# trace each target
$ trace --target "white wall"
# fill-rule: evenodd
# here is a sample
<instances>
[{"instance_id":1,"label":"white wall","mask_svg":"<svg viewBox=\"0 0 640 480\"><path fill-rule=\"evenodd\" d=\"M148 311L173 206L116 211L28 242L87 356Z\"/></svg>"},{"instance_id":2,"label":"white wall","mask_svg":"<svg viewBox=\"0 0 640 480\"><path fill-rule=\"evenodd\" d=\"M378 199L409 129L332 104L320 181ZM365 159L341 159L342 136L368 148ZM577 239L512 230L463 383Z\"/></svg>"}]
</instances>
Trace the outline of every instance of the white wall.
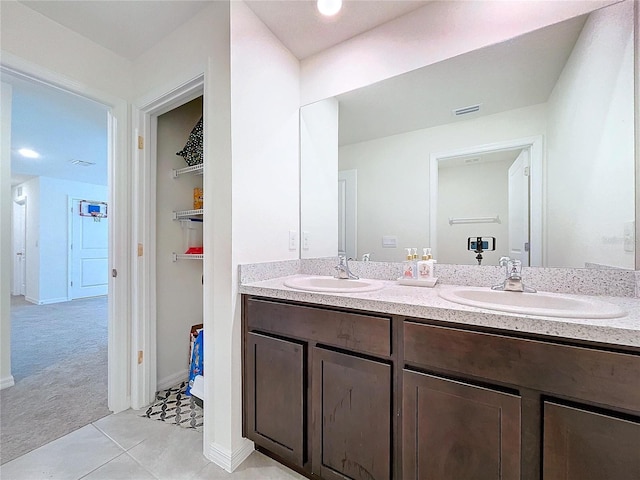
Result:
<instances>
[{"instance_id":1,"label":"white wall","mask_svg":"<svg viewBox=\"0 0 640 480\"><path fill-rule=\"evenodd\" d=\"M519 1L500 0L487 2L435 1L415 11L391 21L301 61L301 106L351 90L492 44L498 43L533 30L585 13L615 2L617 0L568 2L554 1Z\"/></svg>"},{"instance_id":2,"label":"white wall","mask_svg":"<svg viewBox=\"0 0 640 480\"><path fill-rule=\"evenodd\" d=\"M429 214L429 154L545 134L546 128L546 105L535 105L498 114L436 127L344 146L339 149L339 170L358 169L358 252L373 252L372 259L376 261L401 261L404 257L404 247L430 247ZM392 235L398 238L398 248L382 248L382 235ZM437 251L434 258L438 260Z\"/></svg>"},{"instance_id":3,"label":"white wall","mask_svg":"<svg viewBox=\"0 0 640 480\"><path fill-rule=\"evenodd\" d=\"M49 304L68 300L68 229L70 214L68 207L69 198L75 198L99 201L107 201L107 187L103 186L46 177L38 177L22 184L23 192L27 199L26 226L26 300L38 304Z\"/></svg>"},{"instance_id":4,"label":"white wall","mask_svg":"<svg viewBox=\"0 0 640 480\"><path fill-rule=\"evenodd\" d=\"M15 1L1 1L1 9L2 17L0 33L3 62L11 60L15 57L23 62L58 73L73 80L79 89L89 87L121 98L129 98L132 91L131 62L102 47L39 13Z\"/></svg>"},{"instance_id":5,"label":"white wall","mask_svg":"<svg viewBox=\"0 0 640 480\"><path fill-rule=\"evenodd\" d=\"M202 189L206 192L207 211L205 215L203 244L205 255L203 262L204 284L203 318L204 322L205 402L204 452L207 457L225 468L230 468L238 458L238 450L243 447L240 429L236 426L242 408L235 392L240 387L235 372L240 369L231 353L232 347L240 349L240 337L234 337L235 302L234 285L235 274L232 264L232 197L231 121L230 2L211 2L210 6L172 32L137 59L133 69L136 100L136 105L143 106L165 95L198 76L204 74L204 144L205 167Z\"/></svg>"},{"instance_id":6,"label":"white wall","mask_svg":"<svg viewBox=\"0 0 640 480\"><path fill-rule=\"evenodd\" d=\"M12 386L14 381L11 371L11 356L10 341L11 333L10 310L10 273L12 269L11 240L11 207L12 203L10 174L11 170L11 115L12 93L10 85L2 83L0 90L0 219L0 389Z\"/></svg>"},{"instance_id":7,"label":"white wall","mask_svg":"<svg viewBox=\"0 0 640 480\"><path fill-rule=\"evenodd\" d=\"M172 253L185 253L183 233L180 222L172 219L171 211L193 209L193 188L202 185L202 176L183 175L176 179L172 178L171 170L187 166L182 157L175 154L184 147L191 131L202 115L202 99L200 98L158 117L157 142L156 262L157 316L156 320L157 376L158 389L174 386L178 380L183 380L188 374L189 333L192 326L203 322L203 287L201 282L202 262L193 260L173 261ZM202 224L197 224L196 228L202 239Z\"/></svg>"},{"instance_id":8,"label":"white wall","mask_svg":"<svg viewBox=\"0 0 640 480\"><path fill-rule=\"evenodd\" d=\"M289 250L288 230L298 230L299 218L299 122L298 118L299 96L299 62L258 19L243 2L235 1L231 3L231 74L233 167L232 173L233 223L232 291L234 303L229 332L231 336L225 345L218 345L222 359L230 368L226 386L230 386L228 404L221 405L228 416L232 445L236 450L241 444L242 405L241 400L241 349L240 304L237 292L237 264L245 263L297 259L299 250Z\"/></svg>"},{"instance_id":9,"label":"white wall","mask_svg":"<svg viewBox=\"0 0 640 480\"><path fill-rule=\"evenodd\" d=\"M467 237L488 236L496 238L496 250L483 253L482 265L498 265L500 257L509 255L508 190L508 170L514 160L493 162L438 168L438 204L437 235L438 255L440 263L467 264L477 264L476 253L467 250ZM449 217L483 217L496 215L500 217L502 223L450 224Z\"/></svg>"},{"instance_id":10,"label":"white wall","mask_svg":"<svg viewBox=\"0 0 640 480\"><path fill-rule=\"evenodd\" d=\"M623 239L625 224L634 221L634 166L628 159L634 158L634 105L626 99L633 98L633 2L628 1L591 14L549 100L549 122L556 127L549 134L547 145L548 172L547 177L548 212L547 225L547 254L546 265L584 267L584 261L634 269L634 252L625 252Z\"/></svg>"},{"instance_id":11,"label":"white wall","mask_svg":"<svg viewBox=\"0 0 640 480\"><path fill-rule=\"evenodd\" d=\"M338 206L338 101L334 98L329 98L306 106L300 110L300 151L304 159L300 168L300 189L305 193L300 200L301 235L308 233L308 248L301 251L301 258L308 258L336 256L338 251L338 225L336 218Z\"/></svg>"}]
</instances>

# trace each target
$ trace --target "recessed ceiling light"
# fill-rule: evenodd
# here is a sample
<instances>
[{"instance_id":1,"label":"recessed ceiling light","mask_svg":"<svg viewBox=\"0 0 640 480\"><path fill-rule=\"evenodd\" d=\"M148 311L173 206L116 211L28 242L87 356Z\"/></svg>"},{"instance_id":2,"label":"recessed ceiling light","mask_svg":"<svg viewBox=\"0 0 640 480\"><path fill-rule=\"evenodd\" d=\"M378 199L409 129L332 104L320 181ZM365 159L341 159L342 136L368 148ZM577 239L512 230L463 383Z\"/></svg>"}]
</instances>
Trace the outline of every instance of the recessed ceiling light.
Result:
<instances>
[{"instance_id":1,"label":"recessed ceiling light","mask_svg":"<svg viewBox=\"0 0 640 480\"><path fill-rule=\"evenodd\" d=\"M338 13L342 6L342 0L317 0L317 5L318 11L322 14L326 16L332 16Z\"/></svg>"},{"instance_id":2,"label":"recessed ceiling light","mask_svg":"<svg viewBox=\"0 0 640 480\"><path fill-rule=\"evenodd\" d=\"M40 156L41 155L37 152L33 150L26 148L22 148L18 150L19 154L26 158L39 158Z\"/></svg>"}]
</instances>

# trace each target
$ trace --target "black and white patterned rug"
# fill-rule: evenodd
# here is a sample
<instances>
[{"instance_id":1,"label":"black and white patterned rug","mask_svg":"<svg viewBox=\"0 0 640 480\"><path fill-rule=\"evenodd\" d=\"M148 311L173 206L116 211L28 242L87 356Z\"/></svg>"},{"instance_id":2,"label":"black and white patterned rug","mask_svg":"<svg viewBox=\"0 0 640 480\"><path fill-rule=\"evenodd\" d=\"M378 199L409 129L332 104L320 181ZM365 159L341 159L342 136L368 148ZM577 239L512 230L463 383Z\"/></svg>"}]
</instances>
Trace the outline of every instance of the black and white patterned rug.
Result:
<instances>
[{"instance_id":1,"label":"black and white patterned rug","mask_svg":"<svg viewBox=\"0 0 640 480\"><path fill-rule=\"evenodd\" d=\"M190 428L202 432L203 426L203 410L195 402L194 397L185 395L188 382L183 382L177 386L156 393L156 402L150 406L142 416L168 423L172 423L185 428Z\"/></svg>"}]
</instances>

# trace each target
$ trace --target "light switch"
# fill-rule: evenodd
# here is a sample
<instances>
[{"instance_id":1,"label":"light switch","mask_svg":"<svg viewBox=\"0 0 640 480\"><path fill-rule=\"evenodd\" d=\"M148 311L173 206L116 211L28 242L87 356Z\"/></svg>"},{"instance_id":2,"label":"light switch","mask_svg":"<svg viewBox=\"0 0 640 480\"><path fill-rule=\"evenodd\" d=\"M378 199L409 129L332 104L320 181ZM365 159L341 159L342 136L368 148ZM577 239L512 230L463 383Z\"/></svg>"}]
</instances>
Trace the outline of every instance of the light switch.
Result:
<instances>
[{"instance_id":1,"label":"light switch","mask_svg":"<svg viewBox=\"0 0 640 480\"><path fill-rule=\"evenodd\" d=\"M635 222L631 221L624 224L624 236L623 234L624 242L624 252L633 252L635 247Z\"/></svg>"}]
</instances>

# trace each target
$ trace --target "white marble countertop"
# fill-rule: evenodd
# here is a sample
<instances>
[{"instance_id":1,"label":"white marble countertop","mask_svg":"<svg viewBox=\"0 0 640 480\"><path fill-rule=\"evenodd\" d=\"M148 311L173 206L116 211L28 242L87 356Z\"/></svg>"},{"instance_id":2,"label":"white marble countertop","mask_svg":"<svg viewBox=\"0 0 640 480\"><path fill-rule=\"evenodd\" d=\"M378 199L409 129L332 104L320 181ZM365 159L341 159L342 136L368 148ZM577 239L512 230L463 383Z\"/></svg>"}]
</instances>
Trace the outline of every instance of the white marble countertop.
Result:
<instances>
[{"instance_id":1,"label":"white marble countertop","mask_svg":"<svg viewBox=\"0 0 640 480\"><path fill-rule=\"evenodd\" d=\"M622 346L640 347L640 299L621 297L597 297L597 300L616 304L628 313L624 317L601 319L563 318L516 314L461 305L442 299L438 293L441 289L452 289L455 285L437 285L433 288L424 287L402 286L394 281L383 281L385 287L380 290L362 293L320 293L296 290L285 286L283 281L294 276L308 276L299 274L239 285L239 293L302 302L312 304L331 306L443 321L459 324L481 326L517 332L522 332L605 343ZM566 294L567 297L592 299L595 297Z\"/></svg>"}]
</instances>

